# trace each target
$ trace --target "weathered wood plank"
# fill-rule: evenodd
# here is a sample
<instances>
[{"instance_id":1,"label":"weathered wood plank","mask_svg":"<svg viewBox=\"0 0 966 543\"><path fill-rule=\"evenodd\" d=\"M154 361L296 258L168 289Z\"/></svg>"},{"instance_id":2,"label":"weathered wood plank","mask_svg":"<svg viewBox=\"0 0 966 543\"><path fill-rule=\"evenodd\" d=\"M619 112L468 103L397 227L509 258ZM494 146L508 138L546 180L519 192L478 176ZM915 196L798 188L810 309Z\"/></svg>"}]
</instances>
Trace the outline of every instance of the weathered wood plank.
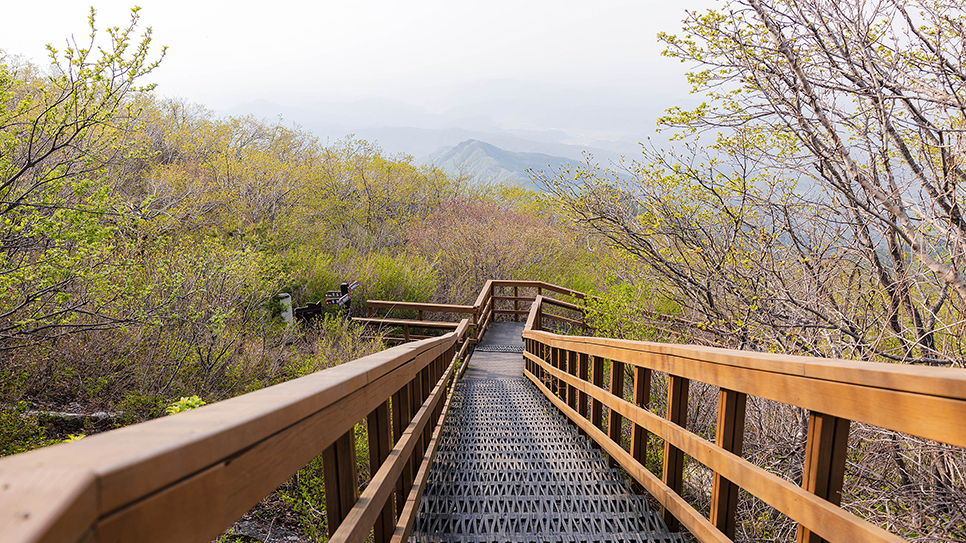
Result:
<instances>
[{"instance_id":1,"label":"weathered wood plank","mask_svg":"<svg viewBox=\"0 0 966 543\"><path fill-rule=\"evenodd\" d=\"M389 309L412 310L419 310L431 312L469 314L476 313L476 307L467 305L445 304L428 303L406 302L383 300L367 300L367 307L371 309Z\"/></svg>"},{"instance_id":2,"label":"weathered wood plank","mask_svg":"<svg viewBox=\"0 0 966 543\"><path fill-rule=\"evenodd\" d=\"M357 477L354 428L341 436L330 446L322 452L326 506L326 515L327 527L329 535L333 535L351 509L357 498Z\"/></svg>"},{"instance_id":3,"label":"weathered wood plank","mask_svg":"<svg viewBox=\"0 0 966 543\"><path fill-rule=\"evenodd\" d=\"M634 403L639 407L647 409L650 403L651 381L651 370L644 368L636 367L634 374ZM633 458L643 465L645 464L648 439L648 431L638 424L633 424L632 431L630 451ZM585 396L586 392L581 391L581 395Z\"/></svg>"},{"instance_id":4,"label":"weathered wood plank","mask_svg":"<svg viewBox=\"0 0 966 543\"><path fill-rule=\"evenodd\" d=\"M401 319L392 319L353 317L353 322L357 322L363 324L385 326L417 328L436 329L450 329L454 330L460 325L456 322L432 321Z\"/></svg>"},{"instance_id":5,"label":"weathered wood plank","mask_svg":"<svg viewBox=\"0 0 966 543\"><path fill-rule=\"evenodd\" d=\"M966 399L966 373L960 369L858 361L743 351L711 347L634 341L582 336L560 336L543 332L541 340L551 345L583 351L594 354L599 350L606 357L608 347L630 354L635 352L644 354L665 355L711 365L720 365L787 375L943 397ZM541 334L535 331L531 334Z\"/></svg>"},{"instance_id":6,"label":"weathered wood plank","mask_svg":"<svg viewBox=\"0 0 966 543\"><path fill-rule=\"evenodd\" d=\"M379 405L367 418L369 454L370 458L370 473L377 474L389 456L392 449L391 442L391 429L390 404L388 400ZM388 499L394 486L394 479L389 482L385 498L380 502L384 505L378 512L376 519L369 523L373 526L374 543L386 543L390 539L394 524L394 510L393 505ZM383 484L378 482L374 474L370 481L369 486L376 484Z\"/></svg>"}]
</instances>

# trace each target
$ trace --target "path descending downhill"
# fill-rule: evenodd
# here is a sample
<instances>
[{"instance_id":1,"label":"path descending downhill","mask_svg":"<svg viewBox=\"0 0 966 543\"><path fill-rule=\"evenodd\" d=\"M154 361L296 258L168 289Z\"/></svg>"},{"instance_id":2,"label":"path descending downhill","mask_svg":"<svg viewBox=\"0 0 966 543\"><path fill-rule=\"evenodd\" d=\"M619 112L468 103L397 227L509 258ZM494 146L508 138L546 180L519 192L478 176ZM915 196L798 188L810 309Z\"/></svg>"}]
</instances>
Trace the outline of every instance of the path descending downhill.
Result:
<instances>
[{"instance_id":1,"label":"path descending downhill","mask_svg":"<svg viewBox=\"0 0 966 543\"><path fill-rule=\"evenodd\" d=\"M650 509L642 496L635 495L616 469L610 469L599 451L571 425L523 375L522 323L494 323L472 355L464 378L458 383L410 540L419 543L442 542L491 542L512 541L547 542L682 542L679 534L669 534L661 517Z\"/></svg>"}]
</instances>

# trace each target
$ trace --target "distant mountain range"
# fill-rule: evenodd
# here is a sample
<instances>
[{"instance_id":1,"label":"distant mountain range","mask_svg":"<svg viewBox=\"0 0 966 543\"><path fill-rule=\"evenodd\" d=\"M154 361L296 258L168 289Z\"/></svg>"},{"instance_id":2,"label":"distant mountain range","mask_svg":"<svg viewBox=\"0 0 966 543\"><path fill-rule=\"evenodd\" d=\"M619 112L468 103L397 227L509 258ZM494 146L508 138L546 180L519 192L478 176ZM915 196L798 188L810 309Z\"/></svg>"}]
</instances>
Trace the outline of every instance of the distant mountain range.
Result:
<instances>
[{"instance_id":1,"label":"distant mountain range","mask_svg":"<svg viewBox=\"0 0 966 543\"><path fill-rule=\"evenodd\" d=\"M394 100L375 97L346 101L313 101L292 107L261 100L241 104L220 113L226 115L250 115L264 119L282 118L285 123L296 123L323 141L335 142L349 135L375 143L387 153L411 155L419 163L433 163L451 172L470 173L480 181L508 181L524 185L531 184L525 169L558 169L563 165L583 162L588 154L592 154L595 162L606 165L640 155L640 142L653 130L655 118L668 103L639 102L614 90L576 91L570 89L502 82L467 89L436 104L435 110Z\"/></svg>"},{"instance_id":2,"label":"distant mountain range","mask_svg":"<svg viewBox=\"0 0 966 543\"><path fill-rule=\"evenodd\" d=\"M485 142L471 139L450 147L443 147L431 154L428 161L450 172L470 174L476 182L503 182L531 188L540 188L533 186L530 175L525 171L529 169L536 171L558 171L577 161L547 154L516 152L508 151Z\"/></svg>"}]
</instances>

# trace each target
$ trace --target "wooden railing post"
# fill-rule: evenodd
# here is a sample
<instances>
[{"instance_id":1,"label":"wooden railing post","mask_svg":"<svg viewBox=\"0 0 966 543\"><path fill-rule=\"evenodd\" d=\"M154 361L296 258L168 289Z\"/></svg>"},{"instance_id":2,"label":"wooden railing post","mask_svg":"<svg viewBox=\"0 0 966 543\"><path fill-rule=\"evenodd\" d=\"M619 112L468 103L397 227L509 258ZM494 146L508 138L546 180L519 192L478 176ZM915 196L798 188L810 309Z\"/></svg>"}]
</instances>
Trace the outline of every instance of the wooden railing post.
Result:
<instances>
[{"instance_id":1,"label":"wooden railing post","mask_svg":"<svg viewBox=\"0 0 966 543\"><path fill-rule=\"evenodd\" d=\"M415 416L422 404L426 395L423 386L423 374L425 370L422 370L414 376L411 389L412 393L410 397L410 413ZM417 439L416 446L410 461L412 468L414 474L418 472L419 463L426 445L424 434L420 434Z\"/></svg>"},{"instance_id":2,"label":"wooden railing post","mask_svg":"<svg viewBox=\"0 0 966 543\"><path fill-rule=\"evenodd\" d=\"M403 387L392 396L393 441L398 442L412 419L411 403L410 399L412 384L410 383ZM404 507L414 479L414 473L410 462L406 462L396 486L396 511L402 511Z\"/></svg>"},{"instance_id":3,"label":"wooden railing post","mask_svg":"<svg viewBox=\"0 0 966 543\"><path fill-rule=\"evenodd\" d=\"M566 361L567 351L558 348L556 351L555 365L558 370L566 371ZM558 379L557 384L558 392L561 398L566 402L568 397L568 387L565 380Z\"/></svg>"},{"instance_id":4,"label":"wooden railing post","mask_svg":"<svg viewBox=\"0 0 966 543\"><path fill-rule=\"evenodd\" d=\"M647 409L650 402L651 380L651 370L640 367L635 367L634 378L634 404L642 408ZM641 426L634 424L632 430L630 453L633 458L642 464L646 466L646 455L648 440L648 432Z\"/></svg>"},{"instance_id":5,"label":"wooden railing post","mask_svg":"<svg viewBox=\"0 0 966 543\"><path fill-rule=\"evenodd\" d=\"M542 360L548 362L552 361L552 349L547 345L543 343L539 344L540 351L539 355ZM552 381L546 369L540 367L538 376L541 381L549 388L552 386Z\"/></svg>"},{"instance_id":6,"label":"wooden railing post","mask_svg":"<svg viewBox=\"0 0 966 543\"><path fill-rule=\"evenodd\" d=\"M599 388L603 388L603 359L598 356L591 356L592 366L592 381L593 385ZM602 412L603 406L601 401L594 399L591 405L591 423L597 428L602 429Z\"/></svg>"},{"instance_id":7,"label":"wooden railing post","mask_svg":"<svg viewBox=\"0 0 966 543\"><path fill-rule=\"evenodd\" d=\"M519 311L519 290L517 286L513 286L514 300L514 322L519 322L519 314L516 312Z\"/></svg>"},{"instance_id":8,"label":"wooden railing post","mask_svg":"<svg viewBox=\"0 0 966 543\"><path fill-rule=\"evenodd\" d=\"M432 363L424 368L420 374L422 382L421 388L422 392L418 405L414 407L414 413L419 409L429 396L434 386L436 380L432 378ZM420 443L419 454L418 462L414 462L414 469L418 470L424 454L432 437L433 425L427 424L423 432L423 437Z\"/></svg>"},{"instance_id":9,"label":"wooden railing post","mask_svg":"<svg viewBox=\"0 0 966 543\"><path fill-rule=\"evenodd\" d=\"M494 297L496 288L494 284L490 282L489 295L487 302L490 312L489 321L495 321L495 307L496 303Z\"/></svg>"},{"instance_id":10,"label":"wooden railing post","mask_svg":"<svg viewBox=\"0 0 966 543\"><path fill-rule=\"evenodd\" d=\"M578 368L578 375L579 379L586 382L589 381L589 356L585 353L579 353ZM578 412L583 418L588 418L588 403L589 397L586 392L580 391L577 407Z\"/></svg>"},{"instance_id":11,"label":"wooden railing post","mask_svg":"<svg viewBox=\"0 0 966 543\"><path fill-rule=\"evenodd\" d=\"M610 383L610 393L623 399L624 395L624 363L615 360L611 360ZM613 409L609 409L608 434L609 438L620 446L622 446L622 427L623 417ZM612 456L610 462L614 468L618 465Z\"/></svg>"},{"instance_id":12,"label":"wooden railing post","mask_svg":"<svg viewBox=\"0 0 966 543\"><path fill-rule=\"evenodd\" d=\"M323 469L326 505L326 516L328 532L331 537L352 508L358 497L354 427L338 439L322 453L323 459Z\"/></svg>"},{"instance_id":13,"label":"wooden railing post","mask_svg":"<svg viewBox=\"0 0 966 543\"><path fill-rule=\"evenodd\" d=\"M824 414L812 411L809 415L807 439L802 482L803 489L838 506L841 502L848 443L850 420ZM826 541L799 524L797 534L797 543L818 543Z\"/></svg>"},{"instance_id":14,"label":"wooden railing post","mask_svg":"<svg viewBox=\"0 0 966 543\"><path fill-rule=\"evenodd\" d=\"M569 350L566 351L566 370L568 374L575 376L577 375L577 353ZM578 402L576 387L568 384L567 389L567 405L576 411Z\"/></svg>"},{"instance_id":15,"label":"wooden railing post","mask_svg":"<svg viewBox=\"0 0 966 543\"><path fill-rule=\"evenodd\" d=\"M668 384L667 407L666 419L686 429L688 410L688 396L689 380L675 375L669 375ZM681 495L683 488L683 476L684 452L665 441L663 473L663 481L674 493ZM663 516L666 524L671 531L680 531L679 521L664 507Z\"/></svg>"},{"instance_id":16,"label":"wooden railing post","mask_svg":"<svg viewBox=\"0 0 966 543\"><path fill-rule=\"evenodd\" d=\"M720 388L716 434L716 445L741 457L742 451L747 395L743 393ZM736 518L739 487L715 472L713 482L710 518L717 528L730 538L734 539L736 531Z\"/></svg>"},{"instance_id":17,"label":"wooden railing post","mask_svg":"<svg viewBox=\"0 0 966 543\"><path fill-rule=\"evenodd\" d=\"M367 416L369 454L370 458L370 473L376 473L388 457L392 446L390 435L391 430L389 401L386 401ZM391 500L387 500L374 526L374 543L383 543L390 540L394 529L393 505Z\"/></svg>"}]
</instances>

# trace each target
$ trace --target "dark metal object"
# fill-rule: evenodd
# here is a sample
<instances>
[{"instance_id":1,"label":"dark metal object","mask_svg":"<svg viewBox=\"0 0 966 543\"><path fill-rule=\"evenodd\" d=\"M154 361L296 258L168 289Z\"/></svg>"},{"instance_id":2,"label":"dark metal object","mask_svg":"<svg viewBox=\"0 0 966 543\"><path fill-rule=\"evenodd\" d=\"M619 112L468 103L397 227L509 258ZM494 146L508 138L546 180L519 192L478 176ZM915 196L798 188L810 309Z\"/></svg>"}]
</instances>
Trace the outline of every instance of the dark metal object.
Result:
<instances>
[{"instance_id":1,"label":"dark metal object","mask_svg":"<svg viewBox=\"0 0 966 543\"><path fill-rule=\"evenodd\" d=\"M324 313L323 306L334 305L339 305L341 311L344 316L348 316L351 308L351 292L360 286L357 280L349 283L341 283L339 291L327 291L325 295L326 300L315 303L309 303L304 307L294 308L293 315L296 320L301 320L305 321L319 316Z\"/></svg>"}]
</instances>

